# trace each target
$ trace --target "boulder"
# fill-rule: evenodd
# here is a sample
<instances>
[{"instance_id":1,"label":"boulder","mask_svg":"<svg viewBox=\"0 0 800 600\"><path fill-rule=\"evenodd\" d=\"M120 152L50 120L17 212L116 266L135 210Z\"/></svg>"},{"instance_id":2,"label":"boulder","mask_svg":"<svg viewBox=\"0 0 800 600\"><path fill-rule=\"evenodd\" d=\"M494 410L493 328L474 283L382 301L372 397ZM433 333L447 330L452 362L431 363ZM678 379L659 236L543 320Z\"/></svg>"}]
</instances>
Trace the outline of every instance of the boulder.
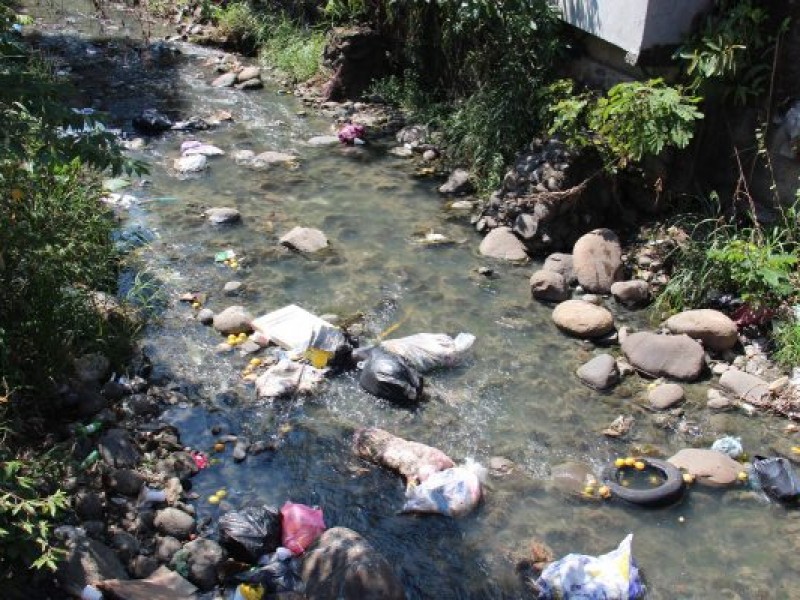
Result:
<instances>
[{"instance_id":1,"label":"boulder","mask_svg":"<svg viewBox=\"0 0 800 600\"><path fill-rule=\"evenodd\" d=\"M174 537L170 536L165 536L157 539L156 544L156 558L163 563L169 563L174 555L181 549L182 545L180 541Z\"/></svg>"},{"instance_id":2,"label":"boulder","mask_svg":"<svg viewBox=\"0 0 800 600\"><path fill-rule=\"evenodd\" d=\"M225 557L225 552L217 542L204 538L199 538L186 544L180 552L173 556L173 562L180 555L186 560L187 568L187 579L203 591L211 590L218 584L218 570Z\"/></svg>"},{"instance_id":3,"label":"boulder","mask_svg":"<svg viewBox=\"0 0 800 600\"><path fill-rule=\"evenodd\" d=\"M447 181L438 188L439 193L446 195L463 195L472 192L474 189L469 171L462 169L455 169L449 176Z\"/></svg>"},{"instance_id":4,"label":"boulder","mask_svg":"<svg viewBox=\"0 0 800 600\"><path fill-rule=\"evenodd\" d=\"M620 377L615 358L609 354L602 354L595 357L580 367L576 373L580 380L590 387L598 390L602 390L610 388L618 382Z\"/></svg>"},{"instance_id":5,"label":"boulder","mask_svg":"<svg viewBox=\"0 0 800 600\"><path fill-rule=\"evenodd\" d=\"M213 327L221 334L226 335L244 333L248 333L252 331L251 323L254 317L242 306L231 306L213 316Z\"/></svg>"},{"instance_id":6,"label":"boulder","mask_svg":"<svg viewBox=\"0 0 800 600\"><path fill-rule=\"evenodd\" d=\"M129 580L109 579L99 582L97 586L104 594L103 598L112 598L116 600L191 600L197 598L197 588L174 571L164 566L157 568L144 579ZM133 570L137 570L135 564ZM142 556L138 558L148 558Z\"/></svg>"},{"instance_id":7,"label":"boulder","mask_svg":"<svg viewBox=\"0 0 800 600\"><path fill-rule=\"evenodd\" d=\"M73 597L80 598L83 588L87 585L110 579L127 580L128 575L124 567L112 549L97 541L81 535L74 535L66 543L66 554L58 564L57 568L56 577L62 589Z\"/></svg>"},{"instance_id":8,"label":"boulder","mask_svg":"<svg viewBox=\"0 0 800 600\"><path fill-rule=\"evenodd\" d=\"M354 452L358 457L398 472L408 480L422 480L432 473L456 466L451 458L438 449L424 444L408 440L395 436L384 430L376 428L360 429L354 435L353 446Z\"/></svg>"},{"instance_id":9,"label":"boulder","mask_svg":"<svg viewBox=\"0 0 800 600\"><path fill-rule=\"evenodd\" d=\"M241 221L241 214L237 209L230 207L216 207L205 210L205 215L210 222L214 224L233 224Z\"/></svg>"},{"instance_id":10,"label":"boulder","mask_svg":"<svg viewBox=\"0 0 800 600\"><path fill-rule=\"evenodd\" d=\"M176 171L181 174L197 173L207 168L208 162L206 156L199 154L195 155L183 156L173 161L173 166Z\"/></svg>"},{"instance_id":11,"label":"boulder","mask_svg":"<svg viewBox=\"0 0 800 600\"><path fill-rule=\"evenodd\" d=\"M195 521L192 516L176 508L169 507L155 513L154 525L160 533L179 539L186 539L195 531Z\"/></svg>"},{"instance_id":12,"label":"boulder","mask_svg":"<svg viewBox=\"0 0 800 600\"><path fill-rule=\"evenodd\" d=\"M323 232L317 229L304 227L294 227L293 229L280 238L280 243L285 246L296 251L306 253L315 253L328 247L329 243L328 239Z\"/></svg>"},{"instance_id":13,"label":"boulder","mask_svg":"<svg viewBox=\"0 0 800 600\"><path fill-rule=\"evenodd\" d=\"M126 430L120 429L110 429L103 433L98 442L97 448L104 462L111 467L122 468L134 468L139 461L140 455L132 440L130 435Z\"/></svg>"},{"instance_id":14,"label":"boulder","mask_svg":"<svg viewBox=\"0 0 800 600\"><path fill-rule=\"evenodd\" d=\"M666 410L682 402L685 398L685 394L683 389L679 384L672 383L658 385L649 391L648 396L650 407L656 410Z\"/></svg>"},{"instance_id":15,"label":"boulder","mask_svg":"<svg viewBox=\"0 0 800 600\"><path fill-rule=\"evenodd\" d=\"M305 594L311 600L401 600L405 598L404 588L388 561L360 535L354 531L343 527L335 527L326 531L307 553L302 565L302 578L305 585Z\"/></svg>"},{"instance_id":16,"label":"boulder","mask_svg":"<svg viewBox=\"0 0 800 600\"><path fill-rule=\"evenodd\" d=\"M702 342L705 347L711 350L722 352L733 348L738 341L737 326L729 317L719 311L711 309L697 309L684 311L670 317L665 323L666 328L672 333L685 334Z\"/></svg>"},{"instance_id":17,"label":"boulder","mask_svg":"<svg viewBox=\"0 0 800 600\"><path fill-rule=\"evenodd\" d=\"M236 82L237 78L236 74L232 72L228 72L218 76L212 81L211 86L217 88L232 87Z\"/></svg>"},{"instance_id":18,"label":"boulder","mask_svg":"<svg viewBox=\"0 0 800 600\"><path fill-rule=\"evenodd\" d=\"M513 231L517 236L523 240L531 240L536 236L538 229L538 222L533 215L526 213L522 213L514 220Z\"/></svg>"},{"instance_id":19,"label":"boulder","mask_svg":"<svg viewBox=\"0 0 800 600\"><path fill-rule=\"evenodd\" d=\"M613 315L605 308L580 300L568 300L556 306L552 314L553 321L560 329L572 335L583 338L591 338L600 337L612 331L614 327Z\"/></svg>"},{"instance_id":20,"label":"boulder","mask_svg":"<svg viewBox=\"0 0 800 600\"><path fill-rule=\"evenodd\" d=\"M264 166L269 166L279 164L286 164L295 162L298 158L296 155L274 151L266 151L251 157L252 165L257 167ZM246 159L241 158L237 160L242 160L246 161ZM243 154L239 156L244 156Z\"/></svg>"},{"instance_id":21,"label":"boulder","mask_svg":"<svg viewBox=\"0 0 800 600\"><path fill-rule=\"evenodd\" d=\"M611 285L622 278L622 254L619 240L616 234L608 229L597 229L578 238L573 248L572 256L575 274L579 283L586 291L605 294L610 292Z\"/></svg>"},{"instance_id":22,"label":"boulder","mask_svg":"<svg viewBox=\"0 0 800 600\"><path fill-rule=\"evenodd\" d=\"M647 304L650 299L650 287L649 283L643 280L634 279L636 280L622 281L614 282L610 288L610 292L617 302L627 306L642 306Z\"/></svg>"},{"instance_id":23,"label":"boulder","mask_svg":"<svg viewBox=\"0 0 800 600\"><path fill-rule=\"evenodd\" d=\"M492 258L514 261L522 261L528 259L524 244L516 237L510 228L506 227L499 227L489 232L482 241L479 248L480 254Z\"/></svg>"},{"instance_id":24,"label":"boulder","mask_svg":"<svg viewBox=\"0 0 800 600\"><path fill-rule=\"evenodd\" d=\"M622 350L626 357L633 367L642 372L653 377L665 377L685 381L693 381L699 378L704 368L704 351L701 345L686 335L661 335L650 332L636 332L626 336L621 345Z\"/></svg>"},{"instance_id":25,"label":"boulder","mask_svg":"<svg viewBox=\"0 0 800 600\"><path fill-rule=\"evenodd\" d=\"M714 487L727 487L735 485L738 479L739 473L743 471L742 465L724 453L709 449L688 448L681 450L676 454L668 459L670 463L696 477L698 483Z\"/></svg>"},{"instance_id":26,"label":"boulder","mask_svg":"<svg viewBox=\"0 0 800 600\"><path fill-rule=\"evenodd\" d=\"M134 128L141 133L149 135L156 135L170 129L173 124L170 118L155 109L146 109L138 116L134 118L132 123Z\"/></svg>"},{"instance_id":27,"label":"boulder","mask_svg":"<svg viewBox=\"0 0 800 600\"><path fill-rule=\"evenodd\" d=\"M534 299L546 302L561 302L570 298L570 289L564 277L559 273L552 271L542 269L534 273L530 279L531 294Z\"/></svg>"},{"instance_id":28,"label":"boulder","mask_svg":"<svg viewBox=\"0 0 800 600\"><path fill-rule=\"evenodd\" d=\"M261 69L256 66L250 66L242 69L236 76L236 81L240 83L248 81L254 79L260 79L261 75Z\"/></svg>"},{"instance_id":29,"label":"boulder","mask_svg":"<svg viewBox=\"0 0 800 600\"><path fill-rule=\"evenodd\" d=\"M744 400L757 403L761 401L770 394L768 382L756 376L737 369L732 368L724 372L721 376L719 381L720 385L723 389Z\"/></svg>"},{"instance_id":30,"label":"boulder","mask_svg":"<svg viewBox=\"0 0 800 600\"><path fill-rule=\"evenodd\" d=\"M552 253L546 258L542 267L543 270L552 271L561 274L567 282L567 283L571 285L576 282L573 264L573 258L571 254L561 253Z\"/></svg>"}]
</instances>

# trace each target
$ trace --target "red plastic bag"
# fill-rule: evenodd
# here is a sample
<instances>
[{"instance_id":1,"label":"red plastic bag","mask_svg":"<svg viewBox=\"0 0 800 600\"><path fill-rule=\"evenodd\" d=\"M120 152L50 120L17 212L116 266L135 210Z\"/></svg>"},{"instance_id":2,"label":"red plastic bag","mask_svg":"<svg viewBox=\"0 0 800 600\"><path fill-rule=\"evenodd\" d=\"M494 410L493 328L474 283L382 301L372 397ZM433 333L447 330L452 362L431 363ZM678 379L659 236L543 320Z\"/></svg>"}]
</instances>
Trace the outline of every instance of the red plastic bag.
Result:
<instances>
[{"instance_id":1,"label":"red plastic bag","mask_svg":"<svg viewBox=\"0 0 800 600\"><path fill-rule=\"evenodd\" d=\"M288 501L281 507L282 545L296 555L303 554L308 547L324 532L326 528L323 518L323 511L318 508L312 508L302 504L296 504Z\"/></svg>"}]
</instances>

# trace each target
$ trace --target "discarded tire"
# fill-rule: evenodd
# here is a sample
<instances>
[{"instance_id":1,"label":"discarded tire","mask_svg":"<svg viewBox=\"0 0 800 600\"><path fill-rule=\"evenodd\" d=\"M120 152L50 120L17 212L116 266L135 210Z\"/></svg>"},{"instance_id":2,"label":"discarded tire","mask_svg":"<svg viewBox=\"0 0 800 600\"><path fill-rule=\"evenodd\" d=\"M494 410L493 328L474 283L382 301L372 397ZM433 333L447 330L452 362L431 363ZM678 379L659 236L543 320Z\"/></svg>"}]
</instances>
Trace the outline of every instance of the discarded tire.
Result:
<instances>
[{"instance_id":1,"label":"discarded tire","mask_svg":"<svg viewBox=\"0 0 800 600\"><path fill-rule=\"evenodd\" d=\"M676 503L682 499L686 488L681 471L669 462L663 460L648 458L640 458L647 468L657 471L664 477L665 481L659 486L648 489L634 489L625 487L618 483L620 473L625 467L608 466L603 472L602 477L603 483L610 488L612 496L643 507L654 508L667 506Z\"/></svg>"}]
</instances>

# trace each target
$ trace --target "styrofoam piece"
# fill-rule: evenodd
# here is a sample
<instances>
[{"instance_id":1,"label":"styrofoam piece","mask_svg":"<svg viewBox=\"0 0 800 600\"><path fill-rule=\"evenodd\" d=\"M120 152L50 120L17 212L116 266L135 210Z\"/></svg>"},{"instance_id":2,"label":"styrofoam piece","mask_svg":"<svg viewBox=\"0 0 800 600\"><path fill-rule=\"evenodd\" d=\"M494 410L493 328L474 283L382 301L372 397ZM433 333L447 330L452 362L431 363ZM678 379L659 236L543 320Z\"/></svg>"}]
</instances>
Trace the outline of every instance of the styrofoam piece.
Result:
<instances>
[{"instance_id":1,"label":"styrofoam piece","mask_svg":"<svg viewBox=\"0 0 800 600\"><path fill-rule=\"evenodd\" d=\"M321 328L334 326L297 305L292 304L262 316L252 321L252 325L255 330L269 337L271 341L287 350L298 350L303 351L307 349L315 332Z\"/></svg>"}]
</instances>

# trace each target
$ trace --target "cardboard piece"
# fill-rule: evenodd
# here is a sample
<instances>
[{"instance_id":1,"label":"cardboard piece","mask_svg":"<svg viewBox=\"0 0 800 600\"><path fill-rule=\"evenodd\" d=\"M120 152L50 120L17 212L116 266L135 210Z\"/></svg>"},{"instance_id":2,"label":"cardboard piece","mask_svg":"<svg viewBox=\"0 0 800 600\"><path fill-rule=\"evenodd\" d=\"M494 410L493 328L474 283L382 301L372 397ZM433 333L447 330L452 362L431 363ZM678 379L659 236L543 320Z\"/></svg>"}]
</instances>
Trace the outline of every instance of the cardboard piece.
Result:
<instances>
[{"instance_id":1,"label":"cardboard piece","mask_svg":"<svg viewBox=\"0 0 800 600\"><path fill-rule=\"evenodd\" d=\"M329 323L296 305L292 304L262 316L252 321L253 328L266 336L273 342L286 350L306 351L313 340L321 338L320 332L330 330L337 333L343 343L344 339L339 330ZM338 336L324 336L328 339L332 339ZM331 349L326 347L321 349L326 350Z\"/></svg>"}]
</instances>

